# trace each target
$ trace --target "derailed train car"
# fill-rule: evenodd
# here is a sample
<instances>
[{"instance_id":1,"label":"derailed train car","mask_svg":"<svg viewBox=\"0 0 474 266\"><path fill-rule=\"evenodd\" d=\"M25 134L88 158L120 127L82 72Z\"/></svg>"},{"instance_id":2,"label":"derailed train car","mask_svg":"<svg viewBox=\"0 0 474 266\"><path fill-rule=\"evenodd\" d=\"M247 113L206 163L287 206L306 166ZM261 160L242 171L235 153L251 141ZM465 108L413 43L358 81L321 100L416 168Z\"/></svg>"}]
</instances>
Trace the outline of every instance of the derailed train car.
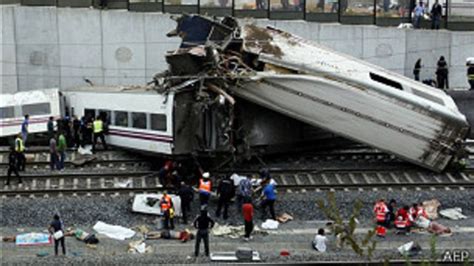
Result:
<instances>
[{"instance_id":1,"label":"derailed train car","mask_svg":"<svg viewBox=\"0 0 474 266\"><path fill-rule=\"evenodd\" d=\"M198 92L211 92L219 95L230 106L234 105L233 94L255 103L312 125L390 153L406 160L435 171L442 171L461 149L461 144L470 128L466 119L458 110L452 99L445 93L379 67L331 50L275 28L262 28L252 25L239 26L236 20L229 18L218 21L201 16L186 16L177 17L178 27L168 36L180 36L183 40L180 48L166 55L170 69L155 76L155 87L174 92L172 88L182 84L181 89L192 89ZM185 84L192 82L193 88Z\"/></svg>"}]
</instances>

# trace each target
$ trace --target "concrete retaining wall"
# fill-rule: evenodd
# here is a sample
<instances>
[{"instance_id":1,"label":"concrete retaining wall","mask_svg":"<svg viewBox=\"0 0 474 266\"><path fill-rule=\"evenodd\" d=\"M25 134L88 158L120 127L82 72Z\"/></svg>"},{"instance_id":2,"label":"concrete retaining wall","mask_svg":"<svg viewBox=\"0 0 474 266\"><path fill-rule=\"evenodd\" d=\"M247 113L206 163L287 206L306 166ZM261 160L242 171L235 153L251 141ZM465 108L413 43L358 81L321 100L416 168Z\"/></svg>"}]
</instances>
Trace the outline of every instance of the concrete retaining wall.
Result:
<instances>
[{"instance_id":1,"label":"concrete retaining wall","mask_svg":"<svg viewBox=\"0 0 474 266\"><path fill-rule=\"evenodd\" d=\"M104 11L82 8L29 7L15 6L0 6L0 20L2 24L1 40L2 50L0 57L1 85L0 90L4 93L42 88L57 87L63 88L85 85L83 79L87 78L96 84L115 85L142 84L150 80L153 74L166 68L164 53L177 47L179 39L165 37L166 33L175 28L175 22L167 14L155 13L134 13L123 10L117 11L110 10ZM333 24L323 24L301 21L271 21L263 19L255 22L260 25L269 25L283 29L343 52L411 77L413 65L418 58L422 58L424 67L421 74L423 79L434 77L435 65L440 55L444 55L450 65L450 87L467 87L465 72L465 57L474 56L474 32L459 32L381 28L374 26L357 26Z\"/></svg>"}]
</instances>

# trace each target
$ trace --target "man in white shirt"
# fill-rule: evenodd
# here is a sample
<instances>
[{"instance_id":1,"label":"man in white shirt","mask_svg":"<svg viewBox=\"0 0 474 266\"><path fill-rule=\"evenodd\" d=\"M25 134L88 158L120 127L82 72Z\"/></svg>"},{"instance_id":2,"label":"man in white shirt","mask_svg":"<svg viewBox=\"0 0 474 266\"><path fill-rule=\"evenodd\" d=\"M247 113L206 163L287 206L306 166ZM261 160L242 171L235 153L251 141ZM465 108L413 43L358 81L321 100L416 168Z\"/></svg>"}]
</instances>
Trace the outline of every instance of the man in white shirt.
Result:
<instances>
[{"instance_id":1,"label":"man in white shirt","mask_svg":"<svg viewBox=\"0 0 474 266\"><path fill-rule=\"evenodd\" d=\"M322 228L321 227L318 231L318 234L316 234L315 239L314 239L312 244L313 246L313 248L322 253L326 251L326 246L327 238L325 235L324 229Z\"/></svg>"}]
</instances>

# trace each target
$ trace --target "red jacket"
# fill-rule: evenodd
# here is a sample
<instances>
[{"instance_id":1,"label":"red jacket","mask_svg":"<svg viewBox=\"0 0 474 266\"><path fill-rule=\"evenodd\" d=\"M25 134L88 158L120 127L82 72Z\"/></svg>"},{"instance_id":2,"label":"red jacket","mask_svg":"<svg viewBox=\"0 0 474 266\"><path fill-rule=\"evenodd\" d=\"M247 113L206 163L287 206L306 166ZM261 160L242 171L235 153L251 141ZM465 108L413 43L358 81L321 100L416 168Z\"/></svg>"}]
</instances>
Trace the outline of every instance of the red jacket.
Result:
<instances>
[{"instance_id":1,"label":"red jacket","mask_svg":"<svg viewBox=\"0 0 474 266\"><path fill-rule=\"evenodd\" d=\"M244 220L248 222L253 220L253 217L254 211L253 207L251 203L244 203L242 207L242 212L244 219Z\"/></svg>"}]
</instances>

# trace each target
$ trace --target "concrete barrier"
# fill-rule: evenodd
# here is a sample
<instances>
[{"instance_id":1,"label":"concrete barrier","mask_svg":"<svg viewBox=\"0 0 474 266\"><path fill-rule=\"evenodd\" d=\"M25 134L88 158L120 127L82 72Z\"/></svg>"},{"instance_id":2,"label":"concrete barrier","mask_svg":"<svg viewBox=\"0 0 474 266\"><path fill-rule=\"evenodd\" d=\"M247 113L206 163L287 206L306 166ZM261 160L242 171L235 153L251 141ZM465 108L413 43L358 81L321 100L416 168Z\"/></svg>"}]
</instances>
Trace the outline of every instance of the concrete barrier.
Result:
<instances>
[{"instance_id":1,"label":"concrete barrier","mask_svg":"<svg viewBox=\"0 0 474 266\"><path fill-rule=\"evenodd\" d=\"M143 84L151 79L155 73L166 69L167 65L163 56L167 50L176 49L179 38L171 39L166 37L166 33L175 27L175 22L169 18L169 14L130 12L123 10L98 10L86 8L29 7L2 5L0 10L2 24L1 47L1 92L11 92L52 87L66 88L85 85L83 78L88 78L96 84L117 85ZM411 77L414 64L417 58L422 58L424 67L421 74L422 79L434 78L435 67L439 56L444 55L449 63L450 87L467 88L465 58L474 55L474 32L460 32L382 28L371 25L341 25L337 23L320 23L297 20L292 21L259 19L254 22L261 26L268 25L280 28L340 51Z\"/></svg>"}]
</instances>

